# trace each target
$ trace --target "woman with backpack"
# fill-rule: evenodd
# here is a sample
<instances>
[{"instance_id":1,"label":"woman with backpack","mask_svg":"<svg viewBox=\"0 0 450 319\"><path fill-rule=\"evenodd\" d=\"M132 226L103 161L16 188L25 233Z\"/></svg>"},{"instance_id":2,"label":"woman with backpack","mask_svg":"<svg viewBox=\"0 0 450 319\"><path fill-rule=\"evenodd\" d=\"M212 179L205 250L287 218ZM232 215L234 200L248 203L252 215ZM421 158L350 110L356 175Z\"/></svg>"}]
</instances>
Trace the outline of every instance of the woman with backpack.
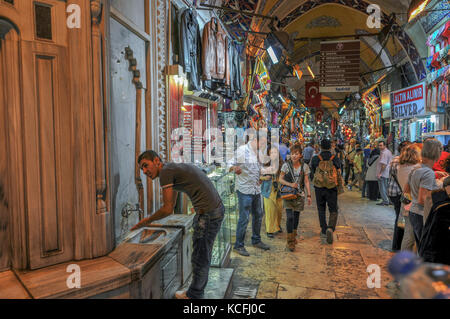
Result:
<instances>
[{"instance_id":1,"label":"woman with backpack","mask_svg":"<svg viewBox=\"0 0 450 319\"><path fill-rule=\"evenodd\" d=\"M341 169L342 165L339 159L331 153L331 144L329 140L323 139L321 142L321 152L318 156L314 157L311 163L311 169L314 175L313 182L315 190L316 200L318 210L318 214L321 230L320 236L322 240L326 239L327 244L333 244L333 234L337 225L338 213L338 188L340 184L341 176ZM328 224L326 220L326 209L327 205L330 213Z\"/></svg>"},{"instance_id":2,"label":"woman with backpack","mask_svg":"<svg viewBox=\"0 0 450 319\"><path fill-rule=\"evenodd\" d=\"M283 199L283 205L286 211L287 246L288 251L294 251L295 249L297 230L299 222L300 214L304 209L305 201L305 194L308 201L308 205L311 205L311 193L310 184L308 176L311 173L308 164L302 162L302 149L300 145L294 145L291 149L291 159L283 164L280 174L279 181L280 185L285 185L294 188L298 190L298 195L295 199L289 200Z\"/></svg>"}]
</instances>

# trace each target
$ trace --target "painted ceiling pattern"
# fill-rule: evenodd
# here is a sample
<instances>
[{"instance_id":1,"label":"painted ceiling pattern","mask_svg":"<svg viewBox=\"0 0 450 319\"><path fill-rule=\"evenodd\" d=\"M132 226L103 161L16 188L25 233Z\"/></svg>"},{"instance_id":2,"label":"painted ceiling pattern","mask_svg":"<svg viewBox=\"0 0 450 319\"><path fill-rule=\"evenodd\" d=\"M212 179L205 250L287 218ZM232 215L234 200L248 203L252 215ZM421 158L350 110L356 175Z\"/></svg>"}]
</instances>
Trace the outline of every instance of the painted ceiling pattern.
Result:
<instances>
[{"instance_id":1,"label":"painted ceiling pattern","mask_svg":"<svg viewBox=\"0 0 450 319\"><path fill-rule=\"evenodd\" d=\"M359 0L311 0L305 2L290 13L282 20L280 24L283 29L285 27L304 14L313 9L321 5L328 4L338 4L349 7L364 13L367 14L367 8L369 4L367 2ZM426 71L419 54L415 46L410 38L402 28L395 22L393 28L394 29L398 39L404 48L411 61L419 80L425 79ZM384 25L388 24L389 18L383 11L381 17L381 23Z\"/></svg>"},{"instance_id":2,"label":"painted ceiling pattern","mask_svg":"<svg viewBox=\"0 0 450 319\"><path fill-rule=\"evenodd\" d=\"M316 28L331 27L337 27L342 26L338 19L328 16L321 16L317 18L308 23L306 27L308 29Z\"/></svg>"},{"instance_id":3,"label":"painted ceiling pattern","mask_svg":"<svg viewBox=\"0 0 450 319\"><path fill-rule=\"evenodd\" d=\"M267 16L273 16L279 7L289 5L290 12L285 17L281 17L280 28L285 29L298 19L312 10L324 5L331 4L341 5L351 9L356 10L368 16L367 9L369 3L361 0L314 0L304 1L282 0L250 0L246 1L242 0L224 0L222 5L239 10L246 10L254 12L259 8L258 13L264 12ZM426 74L425 67L415 46L411 39L396 22L393 27L396 37L408 56L416 73L419 80L425 78ZM245 31L250 29L252 21L252 17L230 12L226 12L223 17L223 21L229 24L231 33L237 38L243 39L247 34L241 30ZM334 27L338 29L339 20L333 21L333 17L326 17L330 15L326 15L312 21L308 21L308 29L312 30L316 28ZM389 20L389 16L384 12L382 12L381 21L382 25L386 25ZM263 25L267 25L268 20L259 20ZM266 5L271 6L271 8L265 8Z\"/></svg>"}]
</instances>

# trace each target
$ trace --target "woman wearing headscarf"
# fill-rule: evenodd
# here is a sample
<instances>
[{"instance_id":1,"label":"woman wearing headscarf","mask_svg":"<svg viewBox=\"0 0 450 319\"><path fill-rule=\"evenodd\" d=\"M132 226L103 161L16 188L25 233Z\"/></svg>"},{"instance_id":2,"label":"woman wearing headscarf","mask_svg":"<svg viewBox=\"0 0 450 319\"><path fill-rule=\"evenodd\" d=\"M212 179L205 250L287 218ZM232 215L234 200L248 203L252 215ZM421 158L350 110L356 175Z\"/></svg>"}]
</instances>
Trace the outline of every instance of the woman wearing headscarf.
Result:
<instances>
[{"instance_id":1,"label":"woman wearing headscarf","mask_svg":"<svg viewBox=\"0 0 450 319\"><path fill-rule=\"evenodd\" d=\"M370 200L375 201L378 199L379 195L379 191L377 175L376 171L378 163L380 159L380 151L378 148L374 148L371 153L369 159L367 163L367 170L365 180L367 182L368 192L368 196Z\"/></svg>"}]
</instances>

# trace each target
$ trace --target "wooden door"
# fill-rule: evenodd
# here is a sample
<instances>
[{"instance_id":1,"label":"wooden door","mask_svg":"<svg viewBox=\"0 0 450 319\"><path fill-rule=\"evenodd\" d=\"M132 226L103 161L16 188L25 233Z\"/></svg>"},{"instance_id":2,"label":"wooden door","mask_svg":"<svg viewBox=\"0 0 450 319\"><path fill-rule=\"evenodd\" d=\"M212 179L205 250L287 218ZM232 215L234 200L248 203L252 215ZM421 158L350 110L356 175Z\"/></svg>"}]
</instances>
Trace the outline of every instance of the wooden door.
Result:
<instances>
[{"instance_id":1,"label":"wooden door","mask_svg":"<svg viewBox=\"0 0 450 319\"><path fill-rule=\"evenodd\" d=\"M28 241L29 264L31 269L39 268L73 259L73 223L73 170L71 136L72 129L71 120L72 110L69 93L70 77L67 43L67 29L65 17L65 5L54 1L46 2L47 10L34 1L30 11L34 24L34 40L22 42L23 88L24 141L26 171L25 191L27 198ZM47 29L39 34L38 30L43 28ZM45 24L51 23L50 30ZM50 10L50 17L46 16Z\"/></svg>"},{"instance_id":2,"label":"wooden door","mask_svg":"<svg viewBox=\"0 0 450 319\"><path fill-rule=\"evenodd\" d=\"M23 64L26 75L23 82L24 104L24 143L26 166L26 177L25 192L27 197L29 261L32 269L70 260L73 256L73 167L71 149L71 108L68 90L69 74L66 48L44 43L26 42L23 48Z\"/></svg>"},{"instance_id":3,"label":"wooden door","mask_svg":"<svg viewBox=\"0 0 450 319\"><path fill-rule=\"evenodd\" d=\"M10 204L11 230L11 244L19 262L12 264L17 268L26 268L35 269L71 260L74 255L74 220L73 183L74 179L72 135L72 109L69 91L71 80L68 56L66 15L64 2L54 0L30 1L14 2L12 19L16 18L18 33L20 37L16 42L6 40L1 45L3 74L18 81L9 81L4 77L6 88L7 112L6 134L9 139L9 186L11 198Z\"/></svg>"}]
</instances>

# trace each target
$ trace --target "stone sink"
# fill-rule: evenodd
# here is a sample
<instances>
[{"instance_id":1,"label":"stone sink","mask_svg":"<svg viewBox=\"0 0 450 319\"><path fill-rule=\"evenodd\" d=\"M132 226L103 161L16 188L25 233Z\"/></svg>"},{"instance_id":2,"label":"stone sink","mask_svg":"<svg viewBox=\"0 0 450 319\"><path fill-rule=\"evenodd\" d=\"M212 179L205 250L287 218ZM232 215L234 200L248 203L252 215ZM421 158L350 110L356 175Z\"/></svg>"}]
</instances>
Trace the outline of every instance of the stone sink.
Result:
<instances>
[{"instance_id":1,"label":"stone sink","mask_svg":"<svg viewBox=\"0 0 450 319\"><path fill-rule=\"evenodd\" d=\"M134 244L162 244L168 241L169 238L167 238L169 234L167 230L162 228L144 227L132 232L125 238L124 242Z\"/></svg>"}]
</instances>

